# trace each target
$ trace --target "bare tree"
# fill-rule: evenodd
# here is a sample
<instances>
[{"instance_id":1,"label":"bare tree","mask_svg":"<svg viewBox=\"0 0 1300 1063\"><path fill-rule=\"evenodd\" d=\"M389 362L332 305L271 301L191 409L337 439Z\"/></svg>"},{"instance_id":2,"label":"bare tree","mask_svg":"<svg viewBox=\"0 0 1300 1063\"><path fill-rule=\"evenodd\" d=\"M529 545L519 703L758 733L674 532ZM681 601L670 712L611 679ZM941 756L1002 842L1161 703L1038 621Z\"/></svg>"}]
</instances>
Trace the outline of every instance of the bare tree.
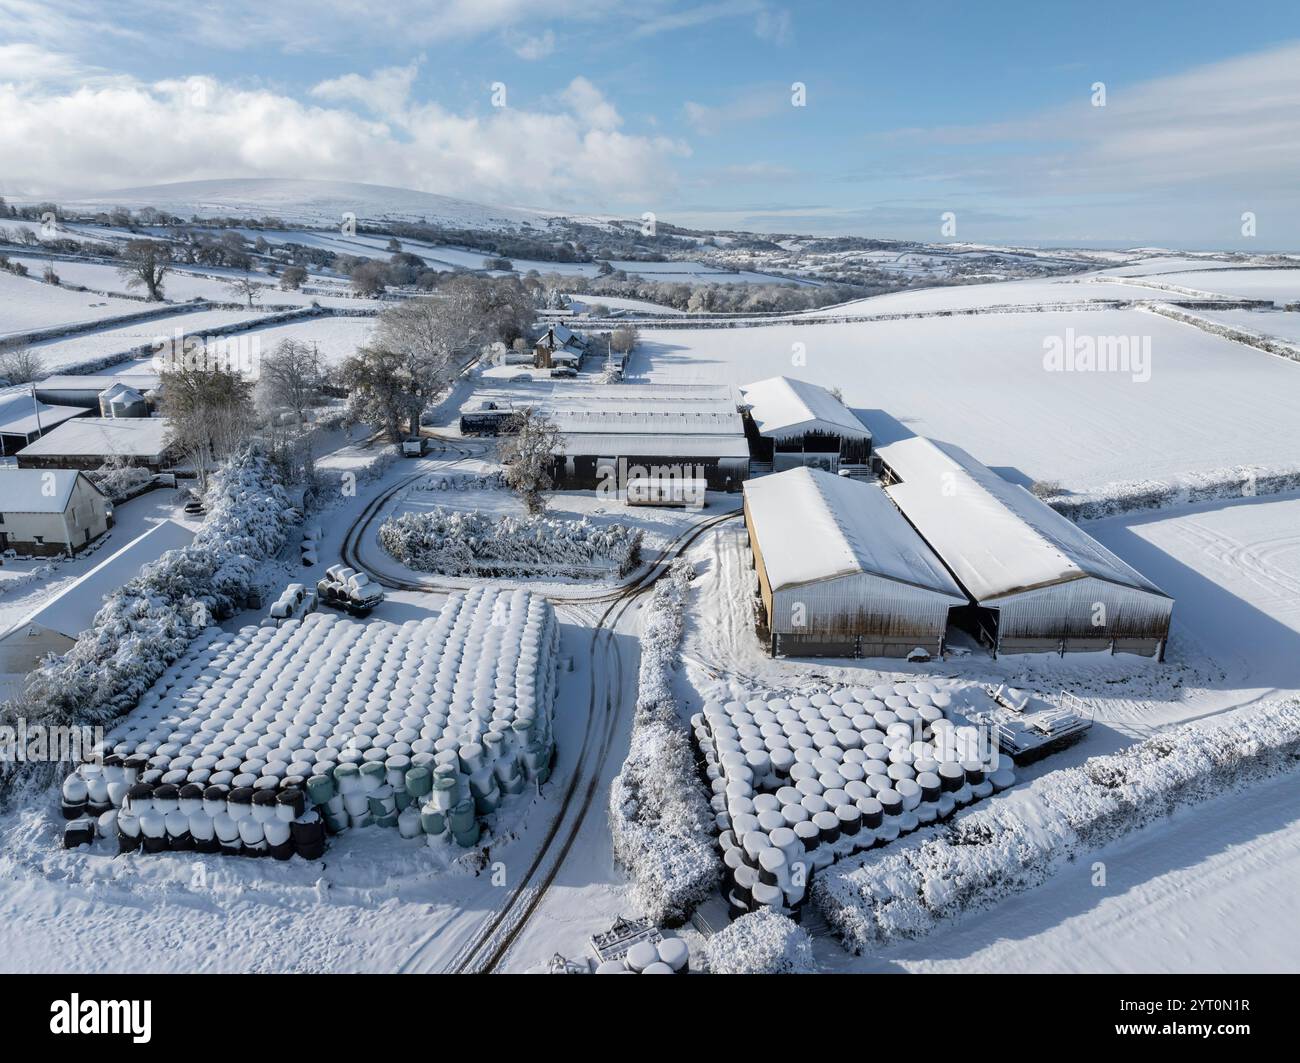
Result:
<instances>
[{"instance_id":1,"label":"bare tree","mask_svg":"<svg viewBox=\"0 0 1300 1063\"><path fill-rule=\"evenodd\" d=\"M122 264L117 272L127 281L128 288L145 287L150 301L163 301L163 280L171 268L172 252L167 244L152 240L136 239L128 242L121 256Z\"/></svg>"},{"instance_id":2,"label":"bare tree","mask_svg":"<svg viewBox=\"0 0 1300 1063\"><path fill-rule=\"evenodd\" d=\"M350 273L350 280L353 290L359 295L371 297L383 292L387 278L387 268L383 263L372 261L366 261L355 266Z\"/></svg>"},{"instance_id":3,"label":"bare tree","mask_svg":"<svg viewBox=\"0 0 1300 1063\"><path fill-rule=\"evenodd\" d=\"M161 376L161 408L167 419L166 444L177 451L194 468L201 491L206 491L208 472L251 436L256 421L253 398L253 384L237 373L221 369L182 367L165 371Z\"/></svg>"},{"instance_id":4,"label":"bare tree","mask_svg":"<svg viewBox=\"0 0 1300 1063\"><path fill-rule=\"evenodd\" d=\"M11 384L19 384L30 383L44 375L44 368L40 360L28 347L18 346L0 350L0 378Z\"/></svg>"},{"instance_id":5,"label":"bare tree","mask_svg":"<svg viewBox=\"0 0 1300 1063\"><path fill-rule=\"evenodd\" d=\"M614 330L611 335L610 344L612 350L621 354L630 353L635 347L639 339L639 334L635 328L624 326Z\"/></svg>"},{"instance_id":6,"label":"bare tree","mask_svg":"<svg viewBox=\"0 0 1300 1063\"><path fill-rule=\"evenodd\" d=\"M253 311L255 303L261 301L264 291L264 285L254 280L252 273L246 271L242 276L233 278L226 282L227 286L235 297L242 301L246 301L248 309Z\"/></svg>"},{"instance_id":7,"label":"bare tree","mask_svg":"<svg viewBox=\"0 0 1300 1063\"><path fill-rule=\"evenodd\" d=\"M520 497L531 516L545 511L545 493L553 487L552 472L557 456L562 454L562 441L558 428L540 411L529 408L512 415L510 426L511 434L504 438L500 450L500 456L505 468L505 481Z\"/></svg>"},{"instance_id":8,"label":"bare tree","mask_svg":"<svg viewBox=\"0 0 1300 1063\"><path fill-rule=\"evenodd\" d=\"M260 368L259 393L265 405L275 408L287 408L293 411L298 422L303 422L307 410L318 393L322 382L321 361L317 345L285 338L269 355L262 359Z\"/></svg>"},{"instance_id":9,"label":"bare tree","mask_svg":"<svg viewBox=\"0 0 1300 1063\"><path fill-rule=\"evenodd\" d=\"M284 290L298 290L307 278L307 271L302 266L292 265L283 270L280 281L280 287Z\"/></svg>"}]
</instances>

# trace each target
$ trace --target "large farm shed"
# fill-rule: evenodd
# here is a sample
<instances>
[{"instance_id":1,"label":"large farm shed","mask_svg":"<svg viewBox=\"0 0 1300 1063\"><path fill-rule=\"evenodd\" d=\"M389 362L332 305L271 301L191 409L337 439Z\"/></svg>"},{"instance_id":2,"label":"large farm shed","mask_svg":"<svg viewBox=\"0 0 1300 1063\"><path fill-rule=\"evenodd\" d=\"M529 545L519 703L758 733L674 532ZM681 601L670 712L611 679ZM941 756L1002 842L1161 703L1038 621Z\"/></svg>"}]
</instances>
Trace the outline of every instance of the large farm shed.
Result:
<instances>
[{"instance_id":1,"label":"large farm shed","mask_svg":"<svg viewBox=\"0 0 1300 1063\"><path fill-rule=\"evenodd\" d=\"M816 656L905 657L918 648L935 655L942 651L950 608L967 605L967 599L951 576L878 486L806 467L748 481L744 486L744 510L773 654Z\"/></svg>"},{"instance_id":2,"label":"large farm shed","mask_svg":"<svg viewBox=\"0 0 1300 1063\"><path fill-rule=\"evenodd\" d=\"M66 469L96 469L113 458L157 472L171 462L171 452L166 442L167 422L162 418L111 418L83 416L67 422L20 451L16 455L19 468Z\"/></svg>"},{"instance_id":3,"label":"large farm shed","mask_svg":"<svg viewBox=\"0 0 1300 1063\"><path fill-rule=\"evenodd\" d=\"M559 489L591 489L607 482L606 470L619 474L641 469L640 475L660 479L681 476L704 479L711 490L737 490L749 473L749 450L734 388L726 385L571 385L512 389L510 401L494 400L495 409L477 412L471 429L493 433L508 430L508 419L514 410L529 408L540 411L560 430L561 446L552 475Z\"/></svg>"},{"instance_id":4,"label":"large farm shed","mask_svg":"<svg viewBox=\"0 0 1300 1063\"><path fill-rule=\"evenodd\" d=\"M853 413L826 389L802 380L778 376L742 387L745 430L756 462L770 463L775 473L802 466L817 468L834 473L841 469L864 468L870 463L872 435Z\"/></svg>"},{"instance_id":5,"label":"large farm shed","mask_svg":"<svg viewBox=\"0 0 1300 1063\"><path fill-rule=\"evenodd\" d=\"M34 395L29 385L0 388L0 456L10 456L66 421L84 415L87 411L76 406L52 405Z\"/></svg>"},{"instance_id":6,"label":"large farm shed","mask_svg":"<svg viewBox=\"0 0 1300 1063\"><path fill-rule=\"evenodd\" d=\"M878 452L886 467L887 494L948 567L975 604L968 626L996 652L1120 651L1163 657L1174 600L1074 524L1018 485L1010 483L954 445L915 436L881 448Z\"/></svg>"}]
</instances>

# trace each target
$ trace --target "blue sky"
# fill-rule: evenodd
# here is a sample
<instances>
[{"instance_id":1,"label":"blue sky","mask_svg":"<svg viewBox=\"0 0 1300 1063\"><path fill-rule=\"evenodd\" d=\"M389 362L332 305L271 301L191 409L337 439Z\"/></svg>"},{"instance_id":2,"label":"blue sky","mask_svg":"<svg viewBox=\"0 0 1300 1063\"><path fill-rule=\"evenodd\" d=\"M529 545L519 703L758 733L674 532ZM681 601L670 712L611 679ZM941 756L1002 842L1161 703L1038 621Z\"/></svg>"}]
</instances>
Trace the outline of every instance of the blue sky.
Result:
<instances>
[{"instance_id":1,"label":"blue sky","mask_svg":"<svg viewBox=\"0 0 1300 1063\"><path fill-rule=\"evenodd\" d=\"M1300 23L1294 3L956 3L881 4L587 0L393 0L380 4L340 0L227 0L190 9L156 0L0 0L0 190L17 193L94 191L175 180L262 176L368 181L511 205L639 216L644 210L684 224L938 240L943 212L956 214L959 240L996 242L1292 249L1300 245ZM806 85L806 106L791 105L795 82ZM1256 237L1241 235L1245 212L1255 215ZM493 107L493 83L504 84L506 107ZM1105 107L1093 106L1097 81L1105 84Z\"/></svg>"}]
</instances>

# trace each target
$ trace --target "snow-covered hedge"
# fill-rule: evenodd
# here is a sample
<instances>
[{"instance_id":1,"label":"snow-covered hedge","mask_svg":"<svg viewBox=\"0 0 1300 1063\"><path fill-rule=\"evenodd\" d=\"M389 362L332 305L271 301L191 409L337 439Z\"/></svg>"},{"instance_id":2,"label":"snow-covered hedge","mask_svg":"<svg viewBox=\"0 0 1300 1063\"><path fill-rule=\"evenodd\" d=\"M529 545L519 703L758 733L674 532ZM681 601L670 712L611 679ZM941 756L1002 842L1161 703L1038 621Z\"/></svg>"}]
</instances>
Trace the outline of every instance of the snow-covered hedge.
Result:
<instances>
[{"instance_id":1,"label":"snow-covered hedge","mask_svg":"<svg viewBox=\"0 0 1300 1063\"><path fill-rule=\"evenodd\" d=\"M98 468L87 472L87 476L112 503L119 503L139 493L155 480L155 475L149 468L128 465L124 463L107 463Z\"/></svg>"},{"instance_id":2,"label":"snow-covered hedge","mask_svg":"<svg viewBox=\"0 0 1300 1063\"><path fill-rule=\"evenodd\" d=\"M386 520L379 530L379 542L391 556L414 570L452 575L546 575L628 573L639 564L642 531L621 524L603 525L588 521L499 515L476 511L461 511L438 507L427 511L406 513Z\"/></svg>"},{"instance_id":3,"label":"snow-covered hedge","mask_svg":"<svg viewBox=\"0 0 1300 1063\"><path fill-rule=\"evenodd\" d=\"M1300 349L1294 344L1250 330L1210 320L1176 307L1164 304L1154 304L1146 308L1152 312L1179 322L1191 325L1211 334L1282 357L1295 361L1300 361ZM1261 317L1261 321L1267 321L1267 317Z\"/></svg>"},{"instance_id":4,"label":"snow-covered hedge","mask_svg":"<svg viewBox=\"0 0 1300 1063\"><path fill-rule=\"evenodd\" d=\"M698 771L688 731L672 694L671 679L682 639L685 598L694 573L688 563L679 560L655 586L641 639L642 651L637 702L628 756L611 786L609 809L615 859L632 877L634 894L646 917L660 924L680 925L718 885L722 870L713 834L714 816Z\"/></svg>"},{"instance_id":5,"label":"snow-covered hedge","mask_svg":"<svg viewBox=\"0 0 1300 1063\"><path fill-rule=\"evenodd\" d=\"M24 718L31 725L75 727L105 724L130 709L163 672L215 618L229 615L241 606L253 584L258 567L283 547L292 515L287 496L270 461L257 450L246 449L234 455L213 478L206 498L207 518L189 547L168 551L107 598L91 626L65 655L50 658L29 674L23 695L0 706L0 727ZM49 782L59 765L0 761L0 798L6 797L23 781Z\"/></svg>"},{"instance_id":6,"label":"snow-covered hedge","mask_svg":"<svg viewBox=\"0 0 1300 1063\"><path fill-rule=\"evenodd\" d=\"M1276 494L1300 489L1300 466L1271 467L1252 465L1241 465L1182 476L1166 481L1156 480L1115 482L1086 493L1057 495L1044 499L1052 508L1074 521L1093 520L1140 511L1156 510L1210 501Z\"/></svg>"},{"instance_id":7,"label":"snow-covered hedge","mask_svg":"<svg viewBox=\"0 0 1300 1063\"><path fill-rule=\"evenodd\" d=\"M807 974L816 972L811 940L807 932L791 919L768 908L744 915L708 939L706 949L709 972L715 974Z\"/></svg>"},{"instance_id":8,"label":"snow-covered hedge","mask_svg":"<svg viewBox=\"0 0 1300 1063\"><path fill-rule=\"evenodd\" d=\"M1042 776L1027 789L1030 815L1024 816L1019 800L1004 800L975 810L944 825L920 832L910 841L835 865L814 879L813 898L847 947L856 952L890 943L892 939L920 937L967 910L989 906L1005 896L1039 885L1069 860L1115 840L1182 807L1205 801L1250 781L1297 768L1300 755L1300 699L1254 706L1248 714L1216 728L1189 723L1112 755L1091 758L1083 765Z\"/></svg>"}]
</instances>

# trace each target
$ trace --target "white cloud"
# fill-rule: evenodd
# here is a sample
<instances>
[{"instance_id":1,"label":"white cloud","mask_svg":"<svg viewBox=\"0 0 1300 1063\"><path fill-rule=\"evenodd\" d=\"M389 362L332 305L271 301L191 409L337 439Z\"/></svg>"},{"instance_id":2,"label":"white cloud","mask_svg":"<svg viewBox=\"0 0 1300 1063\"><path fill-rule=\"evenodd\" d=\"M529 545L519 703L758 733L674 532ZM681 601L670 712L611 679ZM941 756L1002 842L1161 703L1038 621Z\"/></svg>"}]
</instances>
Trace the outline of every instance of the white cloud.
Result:
<instances>
[{"instance_id":1,"label":"white cloud","mask_svg":"<svg viewBox=\"0 0 1300 1063\"><path fill-rule=\"evenodd\" d=\"M555 33L550 29L546 29L543 33L524 36L518 35L511 35L511 46L516 55L524 60L535 61L545 58L553 53L556 47L557 39Z\"/></svg>"},{"instance_id":2,"label":"white cloud","mask_svg":"<svg viewBox=\"0 0 1300 1063\"><path fill-rule=\"evenodd\" d=\"M715 105L702 104L695 101L687 101L683 106L684 117L694 131L702 135L714 135L726 127L737 123L755 121L770 117L790 107L790 92L787 86L769 85L751 87L739 93L726 103Z\"/></svg>"},{"instance_id":3,"label":"white cloud","mask_svg":"<svg viewBox=\"0 0 1300 1063\"><path fill-rule=\"evenodd\" d=\"M1067 196L1158 193L1192 186L1196 192L1236 195L1294 190L1300 155L1300 43L1290 43L1274 49L1196 68L1185 73L1130 85L1108 82L1106 107L1091 106L1091 82L1107 78L1082 76L1077 104L1051 109L1020 120L989 124L899 131L911 152L931 144L940 149L944 175L1011 192Z\"/></svg>"},{"instance_id":4,"label":"white cloud","mask_svg":"<svg viewBox=\"0 0 1300 1063\"><path fill-rule=\"evenodd\" d=\"M582 75L574 78L562 94L562 99L585 126L597 130L612 130L621 125L622 120L613 104L609 102L596 86Z\"/></svg>"},{"instance_id":5,"label":"white cloud","mask_svg":"<svg viewBox=\"0 0 1300 1063\"><path fill-rule=\"evenodd\" d=\"M618 114L594 85L579 77L565 91L569 112L550 113L514 108L494 109L485 116L454 114L433 103L411 103L400 95L405 75L337 80L317 96L373 102L378 117L360 115L348 108L309 104L267 89L236 88L210 79L175 80L149 84L126 79L59 92L0 84L0 157L6 160L5 184L12 191L53 194L216 177L288 177L348 180L399 186L482 201L542 207L597 209L657 201L677 183L673 160L689 154L688 146L672 138L621 133Z\"/></svg>"},{"instance_id":6,"label":"white cloud","mask_svg":"<svg viewBox=\"0 0 1300 1063\"><path fill-rule=\"evenodd\" d=\"M405 66L384 68L368 76L353 73L318 83L310 91L315 98L333 101L358 101L376 115L387 118L399 118L409 102L413 85L418 75L421 60L417 60Z\"/></svg>"}]
</instances>

